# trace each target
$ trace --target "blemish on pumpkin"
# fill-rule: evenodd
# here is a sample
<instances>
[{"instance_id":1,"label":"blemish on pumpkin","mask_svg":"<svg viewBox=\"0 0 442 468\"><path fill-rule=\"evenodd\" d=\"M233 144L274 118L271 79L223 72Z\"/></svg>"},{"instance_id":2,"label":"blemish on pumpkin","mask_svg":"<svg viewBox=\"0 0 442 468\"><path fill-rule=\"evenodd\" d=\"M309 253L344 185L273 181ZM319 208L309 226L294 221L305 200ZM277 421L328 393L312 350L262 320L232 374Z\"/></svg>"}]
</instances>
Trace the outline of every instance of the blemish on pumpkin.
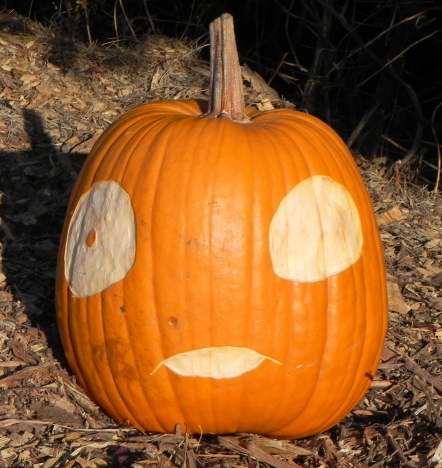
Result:
<instances>
[{"instance_id":1,"label":"blemish on pumpkin","mask_svg":"<svg viewBox=\"0 0 442 468\"><path fill-rule=\"evenodd\" d=\"M373 380L374 378L374 377L371 373L367 372L364 373L365 377L370 378L368 379Z\"/></svg>"},{"instance_id":2,"label":"blemish on pumpkin","mask_svg":"<svg viewBox=\"0 0 442 468\"><path fill-rule=\"evenodd\" d=\"M92 228L89 232L86 237L85 242L88 247L91 247L96 243L97 239L97 235L96 230Z\"/></svg>"},{"instance_id":3,"label":"blemish on pumpkin","mask_svg":"<svg viewBox=\"0 0 442 468\"><path fill-rule=\"evenodd\" d=\"M168 324L174 328L177 328L178 326L178 319L176 317L172 316L170 316L168 320Z\"/></svg>"}]
</instances>

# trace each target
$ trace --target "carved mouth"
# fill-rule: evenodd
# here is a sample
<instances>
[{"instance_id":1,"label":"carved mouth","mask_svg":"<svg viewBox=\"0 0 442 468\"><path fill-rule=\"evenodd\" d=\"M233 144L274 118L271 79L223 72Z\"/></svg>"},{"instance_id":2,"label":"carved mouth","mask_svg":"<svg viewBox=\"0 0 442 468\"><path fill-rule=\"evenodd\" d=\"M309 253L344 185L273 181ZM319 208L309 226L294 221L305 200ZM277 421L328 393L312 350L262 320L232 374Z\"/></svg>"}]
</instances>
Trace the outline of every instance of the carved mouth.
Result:
<instances>
[{"instance_id":1,"label":"carved mouth","mask_svg":"<svg viewBox=\"0 0 442 468\"><path fill-rule=\"evenodd\" d=\"M281 362L273 358L261 354L252 349L243 347L221 346L219 347L207 347L176 354L160 362L150 374L154 374L160 367L165 366L177 375L188 377L207 377L216 379L233 378L257 368L266 360L268 360L281 366Z\"/></svg>"}]
</instances>

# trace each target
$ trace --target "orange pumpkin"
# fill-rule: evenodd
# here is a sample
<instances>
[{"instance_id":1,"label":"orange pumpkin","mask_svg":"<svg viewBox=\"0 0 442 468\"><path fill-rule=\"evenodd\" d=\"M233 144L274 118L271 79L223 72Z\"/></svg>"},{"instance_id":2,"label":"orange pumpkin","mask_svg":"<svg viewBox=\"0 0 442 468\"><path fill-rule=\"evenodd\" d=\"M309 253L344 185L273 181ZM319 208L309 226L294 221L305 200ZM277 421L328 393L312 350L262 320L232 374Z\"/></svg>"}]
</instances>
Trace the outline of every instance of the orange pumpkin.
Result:
<instances>
[{"instance_id":1,"label":"orange pumpkin","mask_svg":"<svg viewBox=\"0 0 442 468\"><path fill-rule=\"evenodd\" d=\"M222 433L241 431L297 438L323 431L344 417L361 398L369 386L381 354L386 327L386 292L382 249L369 197L348 149L335 132L317 118L285 108L266 112L244 111L241 86L231 16L225 15L211 24L212 52L212 79L208 114L197 101L169 101L143 105L125 114L106 131L93 148L72 194L60 247L57 277L57 319L68 362L84 389L116 420L148 431L173 431L177 423L190 432Z\"/></svg>"}]
</instances>

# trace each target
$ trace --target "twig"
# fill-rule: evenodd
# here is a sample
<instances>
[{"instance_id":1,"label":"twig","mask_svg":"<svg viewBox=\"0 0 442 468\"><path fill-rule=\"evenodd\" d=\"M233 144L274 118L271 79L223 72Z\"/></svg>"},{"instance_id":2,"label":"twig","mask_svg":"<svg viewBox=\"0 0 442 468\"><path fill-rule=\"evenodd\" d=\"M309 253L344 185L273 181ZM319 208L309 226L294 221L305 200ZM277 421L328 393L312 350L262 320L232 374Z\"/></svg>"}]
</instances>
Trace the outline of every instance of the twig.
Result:
<instances>
[{"instance_id":1,"label":"twig","mask_svg":"<svg viewBox=\"0 0 442 468\"><path fill-rule=\"evenodd\" d=\"M410 357L406 355L401 353L402 358L404 359L404 363L406 368L414 373L436 389L438 392L442 393L442 376L434 376L424 369Z\"/></svg>"},{"instance_id":2,"label":"twig","mask_svg":"<svg viewBox=\"0 0 442 468\"><path fill-rule=\"evenodd\" d=\"M361 87L367 83L367 82L386 68L389 67L411 49L420 43L430 38L436 34L440 32L440 30L436 30L411 44L399 53L396 56L389 60L384 64L376 71L370 75L356 86Z\"/></svg>"},{"instance_id":3,"label":"twig","mask_svg":"<svg viewBox=\"0 0 442 468\"><path fill-rule=\"evenodd\" d=\"M408 461L404 455L402 450L401 448L395 440L389 430L387 428L386 435L388 440L394 451L394 453L390 456L392 457L396 455L398 456L398 457L401 461L401 466L407 467L411 467L410 463Z\"/></svg>"},{"instance_id":4,"label":"twig","mask_svg":"<svg viewBox=\"0 0 442 468\"><path fill-rule=\"evenodd\" d=\"M116 37L117 46L119 43L119 35L118 30L117 11L117 4L118 0L115 0L114 4L113 15L113 20Z\"/></svg>"},{"instance_id":5,"label":"twig","mask_svg":"<svg viewBox=\"0 0 442 468\"><path fill-rule=\"evenodd\" d=\"M354 143L359 136L363 129L366 125L379 106L379 103L377 103L363 115L359 122L347 140L347 144L350 149Z\"/></svg>"},{"instance_id":6,"label":"twig","mask_svg":"<svg viewBox=\"0 0 442 468\"><path fill-rule=\"evenodd\" d=\"M92 38L90 26L90 21L88 9L88 1L86 0L84 0L80 2L83 9L86 21L86 29L88 37L89 45L92 45Z\"/></svg>"},{"instance_id":7,"label":"twig","mask_svg":"<svg viewBox=\"0 0 442 468\"><path fill-rule=\"evenodd\" d=\"M277 75L278 74L280 69L285 62L285 60L288 54L288 52L285 52L281 58L278 65L272 74L267 83L267 85L271 86L270 85L273 80Z\"/></svg>"},{"instance_id":8,"label":"twig","mask_svg":"<svg viewBox=\"0 0 442 468\"><path fill-rule=\"evenodd\" d=\"M192 0L188 21L186 24L184 29L180 37L180 40L182 40L185 36L187 33L189 26L191 23L192 18L195 5L195 0Z\"/></svg>"},{"instance_id":9,"label":"twig","mask_svg":"<svg viewBox=\"0 0 442 468\"><path fill-rule=\"evenodd\" d=\"M423 125L424 117L421 105L416 93L411 85L404 81L400 75L391 67L387 67L386 70L394 80L404 87L410 98L416 113L417 120L416 129L412 145L403 159L396 162L393 169L398 171L412 160L416 154L421 142L423 131ZM332 7L327 0L317 0L324 8L330 11L330 12L347 31L361 47L365 49L367 54L374 61L382 66L384 65L383 61L374 53L366 47L365 42L351 27L345 18Z\"/></svg>"},{"instance_id":10,"label":"twig","mask_svg":"<svg viewBox=\"0 0 442 468\"><path fill-rule=\"evenodd\" d=\"M340 68L342 64L354 55L362 50L367 48L386 34L401 25L420 17L427 12L424 11L403 19L400 21L391 25L380 33L368 41L356 48L347 53L344 58L335 64L330 70L329 74L336 70Z\"/></svg>"},{"instance_id":11,"label":"twig","mask_svg":"<svg viewBox=\"0 0 442 468\"><path fill-rule=\"evenodd\" d=\"M438 193L439 187L441 176L442 162L441 147L435 127L434 123L436 114L439 109L442 105L441 101L436 107L433 112L431 118L431 127L433 135L435 140L437 150L437 165L436 182L434 187L433 192Z\"/></svg>"},{"instance_id":12,"label":"twig","mask_svg":"<svg viewBox=\"0 0 442 468\"><path fill-rule=\"evenodd\" d=\"M149 9L148 10L147 0L143 0L143 4L145 12L147 17L153 34L156 34L156 30L155 25L151 16Z\"/></svg>"},{"instance_id":13,"label":"twig","mask_svg":"<svg viewBox=\"0 0 442 468\"><path fill-rule=\"evenodd\" d=\"M138 38L127 15L125 9L124 5L123 0L118 0L120 7L126 22L128 26L132 36L135 41L138 42Z\"/></svg>"}]
</instances>

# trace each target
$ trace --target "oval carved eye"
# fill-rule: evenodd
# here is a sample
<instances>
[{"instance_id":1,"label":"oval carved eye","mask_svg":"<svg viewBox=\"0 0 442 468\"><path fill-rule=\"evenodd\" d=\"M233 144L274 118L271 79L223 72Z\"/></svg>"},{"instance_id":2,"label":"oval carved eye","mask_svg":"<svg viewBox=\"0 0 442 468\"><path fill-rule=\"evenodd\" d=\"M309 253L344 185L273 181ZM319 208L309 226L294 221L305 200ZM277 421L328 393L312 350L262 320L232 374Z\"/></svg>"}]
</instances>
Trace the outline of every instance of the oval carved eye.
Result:
<instances>
[{"instance_id":1,"label":"oval carved eye","mask_svg":"<svg viewBox=\"0 0 442 468\"><path fill-rule=\"evenodd\" d=\"M317 282L344 271L358 260L361 254L363 240L361 223L358 210L349 192L345 187L328 176L318 175L304 180L295 186L281 201L271 221L269 237L270 255L274 272L281 278L299 282Z\"/></svg>"},{"instance_id":2,"label":"oval carved eye","mask_svg":"<svg viewBox=\"0 0 442 468\"><path fill-rule=\"evenodd\" d=\"M116 181L102 181L94 184L79 200L69 225L64 259L65 263L65 275L73 295L79 297L87 297L98 293L124 278L134 263L136 250L135 231L135 218L129 195Z\"/></svg>"}]
</instances>

